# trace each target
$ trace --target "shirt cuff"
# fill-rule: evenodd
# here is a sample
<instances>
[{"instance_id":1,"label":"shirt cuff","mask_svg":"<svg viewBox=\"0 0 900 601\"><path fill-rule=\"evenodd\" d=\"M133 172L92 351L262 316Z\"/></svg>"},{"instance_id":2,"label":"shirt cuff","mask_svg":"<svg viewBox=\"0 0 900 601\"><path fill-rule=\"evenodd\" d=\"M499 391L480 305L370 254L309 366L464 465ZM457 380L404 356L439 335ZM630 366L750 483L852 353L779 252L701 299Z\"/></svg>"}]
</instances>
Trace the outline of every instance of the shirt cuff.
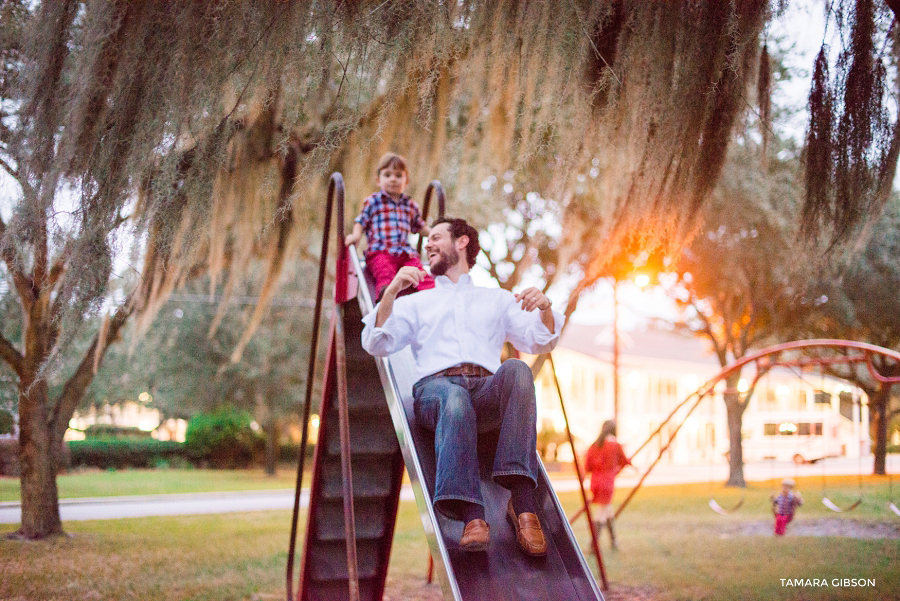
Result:
<instances>
[{"instance_id":1,"label":"shirt cuff","mask_svg":"<svg viewBox=\"0 0 900 601\"><path fill-rule=\"evenodd\" d=\"M394 341L394 337L386 328L394 315L389 316L385 323L380 327L376 327L375 323L378 305L362 319L365 325L362 334L362 338L361 342L364 349L370 354L374 356L386 356L390 354Z\"/></svg>"},{"instance_id":2,"label":"shirt cuff","mask_svg":"<svg viewBox=\"0 0 900 601\"><path fill-rule=\"evenodd\" d=\"M535 327L533 338L537 353L542 353L551 351L556 345L559 339L564 321L564 316L557 311L552 310L554 321L554 332L548 332L539 313L537 313L538 323Z\"/></svg>"}]
</instances>

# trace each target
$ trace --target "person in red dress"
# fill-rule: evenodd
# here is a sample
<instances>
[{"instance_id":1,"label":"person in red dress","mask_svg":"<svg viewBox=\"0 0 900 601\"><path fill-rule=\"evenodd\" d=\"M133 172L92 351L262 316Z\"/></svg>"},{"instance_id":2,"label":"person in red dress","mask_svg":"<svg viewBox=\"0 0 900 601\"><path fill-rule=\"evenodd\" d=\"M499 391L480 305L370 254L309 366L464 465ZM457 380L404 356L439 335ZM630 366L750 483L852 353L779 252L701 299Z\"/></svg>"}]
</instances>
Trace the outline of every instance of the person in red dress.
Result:
<instances>
[{"instance_id":1,"label":"person in red dress","mask_svg":"<svg viewBox=\"0 0 900 601\"><path fill-rule=\"evenodd\" d=\"M616 549L617 545L613 523L614 513L611 502L614 490L614 483L616 475L627 465L631 465L630 461L625 455L622 447L616 440L616 423L611 419L603 423L599 437L588 449L585 462L585 472L591 474L591 482L590 486L593 496L592 503L600 505L597 511L593 512L594 526L598 533L605 524L609 532L612 548Z\"/></svg>"}]
</instances>

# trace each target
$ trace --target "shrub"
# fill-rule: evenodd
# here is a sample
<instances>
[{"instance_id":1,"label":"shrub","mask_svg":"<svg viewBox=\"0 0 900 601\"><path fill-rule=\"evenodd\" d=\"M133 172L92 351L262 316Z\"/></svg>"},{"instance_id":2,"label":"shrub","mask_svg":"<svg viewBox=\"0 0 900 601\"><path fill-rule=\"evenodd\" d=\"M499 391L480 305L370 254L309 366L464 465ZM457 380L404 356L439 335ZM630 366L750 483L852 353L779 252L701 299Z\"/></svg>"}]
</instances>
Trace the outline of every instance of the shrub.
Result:
<instances>
[{"instance_id":1,"label":"shrub","mask_svg":"<svg viewBox=\"0 0 900 601\"><path fill-rule=\"evenodd\" d=\"M68 446L71 457L70 462L72 466L95 467L104 469L149 468L167 465L186 463L184 444L173 441L161 441L153 439L123 439L107 438L105 439L87 439L80 441L69 441Z\"/></svg>"},{"instance_id":2,"label":"shrub","mask_svg":"<svg viewBox=\"0 0 900 601\"><path fill-rule=\"evenodd\" d=\"M151 439L151 432L142 430L137 427L128 427L109 424L94 424L87 427L84 431L85 437L89 439L93 439L114 438L119 439L126 438Z\"/></svg>"},{"instance_id":3,"label":"shrub","mask_svg":"<svg viewBox=\"0 0 900 601\"><path fill-rule=\"evenodd\" d=\"M211 413L197 414L189 420L185 437L185 444L191 457L211 467L229 469L249 466L263 447L263 438L251 428L252 418L249 413L226 407Z\"/></svg>"},{"instance_id":4,"label":"shrub","mask_svg":"<svg viewBox=\"0 0 900 601\"><path fill-rule=\"evenodd\" d=\"M18 439L10 438L0 439L0 475L5 476L19 476L18 447Z\"/></svg>"},{"instance_id":5,"label":"shrub","mask_svg":"<svg viewBox=\"0 0 900 601\"><path fill-rule=\"evenodd\" d=\"M299 442L284 442L279 445L279 461L292 464L296 464L299 457ZM315 448L315 440L309 440L307 446L306 460L307 466L314 456Z\"/></svg>"},{"instance_id":6,"label":"shrub","mask_svg":"<svg viewBox=\"0 0 900 601\"><path fill-rule=\"evenodd\" d=\"M14 416L7 410L0 409L0 435L11 434L14 432L15 422Z\"/></svg>"}]
</instances>

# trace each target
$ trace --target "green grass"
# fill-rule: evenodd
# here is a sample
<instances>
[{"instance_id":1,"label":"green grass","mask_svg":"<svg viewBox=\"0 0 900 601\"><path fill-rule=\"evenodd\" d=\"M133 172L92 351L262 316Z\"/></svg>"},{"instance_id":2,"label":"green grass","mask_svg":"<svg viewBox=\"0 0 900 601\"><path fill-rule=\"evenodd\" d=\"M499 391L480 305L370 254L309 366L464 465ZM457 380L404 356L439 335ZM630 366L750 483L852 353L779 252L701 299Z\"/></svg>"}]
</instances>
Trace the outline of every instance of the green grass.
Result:
<instances>
[{"instance_id":1,"label":"green grass","mask_svg":"<svg viewBox=\"0 0 900 601\"><path fill-rule=\"evenodd\" d=\"M145 470L137 469L104 471L100 470L84 470L60 475L57 480L60 498L104 497L108 496L231 491L293 489L296 483L296 467L285 466L277 471L276 476L267 476L262 469L238 470L178 469ZM0 501L18 501L20 497L20 482L18 478L0 477ZM304 484L309 485L308 473L304 478Z\"/></svg>"},{"instance_id":2,"label":"green grass","mask_svg":"<svg viewBox=\"0 0 900 601\"><path fill-rule=\"evenodd\" d=\"M608 598L617 601L638 593L657 601L773 599L777 600L896 599L900 584L900 540L798 535L805 527L834 520L859 528L875 525L900 532L900 519L887 509L888 481L868 476L863 481L864 502L857 511L835 514L821 505L822 489L819 478L799 479L798 486L806 501L783 539L771 536L772 519L767 500L774 487L758 483L740 492L702 483L642 489L618 520L620 551L612 552L604 535L602 549L611 588ZM0 599L12 601L85 599L98 601L128 599L147 601L265 600L284 599L284 581L290 514L284 510L207 516L192 516L65 523L69 537L28 543L0 539ZM393 600L431 600L441 598L438 588L425 585L428 549L414 503L400 505L386 596ZM781 585L781 578L875 578L875 588L789 587ZM859 491L856 477L828 478L828 496L841 505L856 498ZM745 502L740 511L725 517L713 513L706 504L711 494L725 507L744 494ZM566 493L560 498L570 515L579 507L579 493ZM584 549L589 546L586 520L580 519L573 527ZM17 525L0 525L0 534L14 531ZM233 475L240 480L249 474L239 471ZM628 491L617 491L617 503Z\"/></svg>"},{"instance_id":3,"label":"green grass","mask_svg":"<svg viewBox=\"0 0 900 601\"><path fill-rule=\"evenodd\" d=\"M646 488L639 493L617 521L620 551L610 551L604 533L602 553L612 590L654 590L656 600L794 599L896 599L900 584L900 539L864 539L830 536L799 536L796 532L835 520L850 520L853 530L879 525L900 535L900 519L887 508L889 484L884 478L864 477L862 506L852 512L837 514L820 504L824 492L839 505L847 505L859 495L858 477L828 477L826 492L819 478L797 479L805 501L783 539L772 536L773 520L767 499L776 489L760 482L742 490L699 484ZM781 578L824 579L875 578L876 588L794 587L782 586ZM733 506L742 495L746 501L739 511L727 516L719 516L706 506L712 494L723 507ZM573 528L587 549L589 536L585 519L580 520ZM618 491L614 502L619 503L627 491Z\"/></svg>"}]
</instances>

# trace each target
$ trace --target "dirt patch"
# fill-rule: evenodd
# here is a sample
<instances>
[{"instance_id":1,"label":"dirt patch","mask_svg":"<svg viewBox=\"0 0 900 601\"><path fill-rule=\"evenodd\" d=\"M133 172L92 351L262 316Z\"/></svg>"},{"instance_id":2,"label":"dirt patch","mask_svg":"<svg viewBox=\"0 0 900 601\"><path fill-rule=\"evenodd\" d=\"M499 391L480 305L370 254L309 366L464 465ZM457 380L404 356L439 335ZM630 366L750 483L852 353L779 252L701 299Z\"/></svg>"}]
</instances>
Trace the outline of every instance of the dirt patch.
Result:
<instances>
[{"instance_id":1,"label":"dirt patch","mask_svg":"<svg viewBox=\"0 0 900 601\"><path fill-rule=\"evenodd\" d=\"M646 586L630 586L619 584L611 583L609 590L603 591L604 601L653 601L659 598L659 593L656 589Z\"/></svg>"},{"instance_id":2,"label":"dirt patch","mask_svg":"<svg viewBox=\"0 0 900 601\"><path fill-rule=\"evenodd\" d=\"M388 584L383 596L383 601L443 601L444 599L440 585L436 583L427 584L423 581L395 581Z\"/></svg>"},{"instance_id":3,"label":"dirt patch","mask_svg":"<svg viewBox=\"0 0 900 601\"><path fill-rule=\"evenodd\" d=\"M436 584L416 586L402 585L393 587L389 586L385 592L384 601L444 601L440 587ZM654 601L659 598L658 591L652 587L640 586L633 586L611 583L610 590L603 591L604 601Z\"/></svg>"},{"instance_id":4,"label":"dirt patch","mask_svg":"<svg viewBox=\"0 0 900 601\"><path fill-rule=\"evenodd\" d=\"M896 523L870 522L850 519L834 518L804 519L800 517L790 523L787 529L787 536L828 537L826 536L865 539L900 539L900 524ZM723 527L720 538L729 538L735 536L774 536L774 523L768 519L763 521L744 522Z\"/></svg>"}]
</instances>

